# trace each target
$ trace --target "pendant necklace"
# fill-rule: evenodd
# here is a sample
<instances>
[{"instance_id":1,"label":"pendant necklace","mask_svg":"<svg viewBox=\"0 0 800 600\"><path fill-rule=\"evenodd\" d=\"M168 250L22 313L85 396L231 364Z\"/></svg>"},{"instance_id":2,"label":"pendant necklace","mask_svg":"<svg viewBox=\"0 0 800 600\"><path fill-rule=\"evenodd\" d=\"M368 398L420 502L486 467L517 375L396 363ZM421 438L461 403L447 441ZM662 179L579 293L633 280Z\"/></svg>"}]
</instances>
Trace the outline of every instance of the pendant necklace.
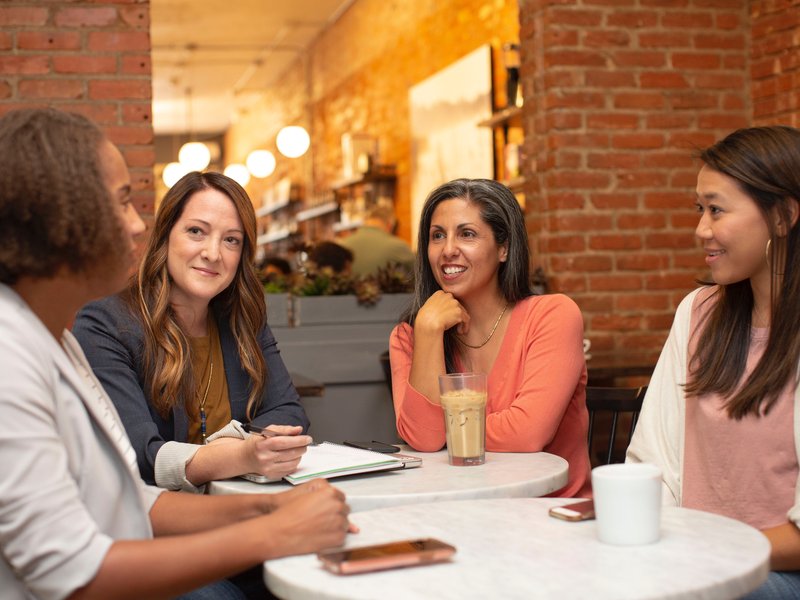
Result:
<instances>
[{"instance_id":1,"label":"pendant necklace","mask_svg":"<svg viewBox=\"0 0 800 600\"><path fill-rule=\"evenodd\" d=\"M486 339L481 343L477 345L472 345L466 342L459 337L457 337L458 341L465 346L474 349L479 349L486 345L490 340L493 336L501 320L507 309L509 304L507 302L500 314Z\"/></svg>"},{"instance_id":2,"label":"pendant necklace","mask_svg":"<svg viewBox=\"0 0 800 600\"><path fill-rule=\"evenodd\" d=\"M200 430L204 445L206 442L207 434L206 417L205 406L207 399L213 374L213 349L209 348L209 375L205 391L202 399L200 403Z\"/></svg>"}]
</instances>

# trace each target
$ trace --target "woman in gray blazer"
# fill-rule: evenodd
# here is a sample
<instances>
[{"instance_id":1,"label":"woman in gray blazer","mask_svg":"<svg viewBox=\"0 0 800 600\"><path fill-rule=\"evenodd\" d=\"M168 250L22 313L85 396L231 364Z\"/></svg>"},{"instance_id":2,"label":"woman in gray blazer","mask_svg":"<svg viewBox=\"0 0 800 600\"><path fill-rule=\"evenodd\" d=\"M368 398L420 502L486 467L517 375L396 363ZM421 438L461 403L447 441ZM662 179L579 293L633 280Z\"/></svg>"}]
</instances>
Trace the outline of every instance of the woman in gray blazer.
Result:
<instances>
[{"instance_id":1,"label":"woman in gray blazer","mask_svg":"<svg viewBox=\"0 0 800 600\"><path fill-rule=\"evenodd\" d=\"M88 301L117 291L124 285L135 255L136 239L145 229L131 201L131 182L122 155L87 118L50 109L13 111L0 118L0 337L0 549L0 594L4 599L167 598L190 592L186 597L243 598L242 592L224 578L271 558L341 545L349 527L343 495L322 481L280 495L208 496L168 492L146 485L139 476L135 454L116 411L67 326L76 310Z\"/></svg>"},{"instance_id":2,"label":"woman in gray blazer","mask_svg":"<svg viewBox=\"0 0 800 600\"><path fill-rule=\"evenodd\" d=\"M200 492L205 482L253 472L279 479L295 470L311 438L303 434L309 424L267 323L264 295L254 267L257 229L254 208L244 189L223 174L191 172L175 184L161 201L139 271L124 293L88 305L78 314L73 330L97 376L114 402L137 454L140 471L145 481L166 488ZM280 434L274 437L252 436L244 432L241 424L251 422Z\"/></svg>"}]
</instances>

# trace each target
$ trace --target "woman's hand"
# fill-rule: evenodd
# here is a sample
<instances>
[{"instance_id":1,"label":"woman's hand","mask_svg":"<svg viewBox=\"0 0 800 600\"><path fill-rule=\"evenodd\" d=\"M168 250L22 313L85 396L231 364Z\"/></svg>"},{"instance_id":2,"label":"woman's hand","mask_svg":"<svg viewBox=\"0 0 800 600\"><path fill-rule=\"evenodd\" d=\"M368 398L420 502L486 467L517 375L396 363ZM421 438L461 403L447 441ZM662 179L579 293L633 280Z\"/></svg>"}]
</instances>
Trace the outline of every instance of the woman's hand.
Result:
<instances>
[{"instance_id":1,"label":"woman's hand","mask_svg":"<svg viewBox=\"0 0 800 600\"><path fill-rule=\"evenodd\" d=\"M459 335L466 335L469 330L470 316L458 300L450 293L439 290L432 294L418 312L414 325L415 332L421 332L440 335L455 325Z\"/></svg>"},{"instance_id":2,"label":"woman's hand","mask_svg":"<svg viewBox=\"0 0 800 600\"><path fill-rule=\"evenodd\" d=\"M245 452L248 465L248 472L257 473L277 480L295 471L308 445L313 441L309 435L300 435L303 427L297 426L284 426L272 425L267 429L280 435L269 437L256 434L250 436L245 442Z\"/></svg>"},{"instance_id":3,"label":"woman's hand","mask_svg":"<svg viewBox=\"0 0 800 600\"><path fill-rule=\"evenodd\" d=\"M281 540L279 556L308 553L342 545L348 532L356 532L357 528L350 524L348 519L349 509L343 493L329 484L326 480L318 479L281 494L275 510L271 515L279 528L277 539Z\"/></svg>"},{"instance_id":4,"label":"woman's hand","mask_svg":"<svg viewBox=\"0 0 800 600\"><path fill-rule=\"evenodd\" d=\"M271 513L279 508L292 503L300 497L320 490L328 487L332 487L328 481L324 479L315 479L308 482L295 486L290 490L273 494L264 494L270 499ZM356 533L360 530L354 524L350 523L348 531L351 533Z\"/></svg>"}]
</instances>

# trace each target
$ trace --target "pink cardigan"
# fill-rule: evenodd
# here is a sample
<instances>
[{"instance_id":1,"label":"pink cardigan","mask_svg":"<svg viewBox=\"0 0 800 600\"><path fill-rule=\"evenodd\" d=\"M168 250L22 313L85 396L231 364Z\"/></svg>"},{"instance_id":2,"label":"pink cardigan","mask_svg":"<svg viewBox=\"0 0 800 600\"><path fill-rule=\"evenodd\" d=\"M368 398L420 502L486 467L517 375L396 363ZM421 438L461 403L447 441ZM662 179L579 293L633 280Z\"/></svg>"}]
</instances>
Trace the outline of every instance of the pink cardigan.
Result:
<instances>
[{"instance_id":1,"label":"pink cardigan","mask_svg":"<svg viewBox=\"0 0 800 600\"><path fill-rule=\"evenodd\" d=\"M585 402L586 368L582 350L583 328L582 316L576 304L563 294L528 297L515 305L497 358L488 377L488 396L486 426L486 450L498 452L533 452L544 451L561 456L569 462L569 478L567 486L558 492L559 497L590 496L590 463L587 445L588 414ZM395 328L390 337L390 356L392 368L393 395L398 433L409 445L420 451L439 451L445 444L445 429L441 406L432 403L408 383L414 344L413 328L404 322Z\"/></svg>"}]
</instances>

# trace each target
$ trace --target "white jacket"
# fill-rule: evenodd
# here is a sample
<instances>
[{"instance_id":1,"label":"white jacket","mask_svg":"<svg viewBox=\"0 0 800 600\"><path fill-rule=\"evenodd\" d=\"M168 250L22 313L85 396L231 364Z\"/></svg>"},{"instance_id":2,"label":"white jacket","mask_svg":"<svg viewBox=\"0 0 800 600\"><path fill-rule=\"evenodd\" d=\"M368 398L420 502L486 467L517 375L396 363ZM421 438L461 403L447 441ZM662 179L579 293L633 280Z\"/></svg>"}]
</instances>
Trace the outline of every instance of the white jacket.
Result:
<instances>
[{"instance_id":1,"label":"white jacket","mask_svg":"<svg viewBox=\"0 0 800 600\"><path fill-rule=\"evenodd\" d=\"M0 595L4 600L30 598L62 599L93 579L114 540L152 538L149 511L162 489L147 487L139 478L135 455L111 402L93 375L74 336L65 331L60 345L18 294L0 283L0 550Z\"/></svg>"},{"instance_id":2,"label":"white jacket","mask_svg":"<svg viewBox=\"0 0 800 600\"><path fill-rule=\"evenodd\" d=\"M695 297L703 287L686 295L678 307L672 327L649 384L642 411L626 456L626 462L645 462L655 464L661 468L664 487L663 492L663 501L665 505L681 506L681 499L684 445L685 397L683 389L688 371L688 354L691 314ZM794 426L795 448L800 463L800 386L795 391ZM800 477L795 488L795 503L786 516L800 527Z\"/></svg>"}]
</instances>

